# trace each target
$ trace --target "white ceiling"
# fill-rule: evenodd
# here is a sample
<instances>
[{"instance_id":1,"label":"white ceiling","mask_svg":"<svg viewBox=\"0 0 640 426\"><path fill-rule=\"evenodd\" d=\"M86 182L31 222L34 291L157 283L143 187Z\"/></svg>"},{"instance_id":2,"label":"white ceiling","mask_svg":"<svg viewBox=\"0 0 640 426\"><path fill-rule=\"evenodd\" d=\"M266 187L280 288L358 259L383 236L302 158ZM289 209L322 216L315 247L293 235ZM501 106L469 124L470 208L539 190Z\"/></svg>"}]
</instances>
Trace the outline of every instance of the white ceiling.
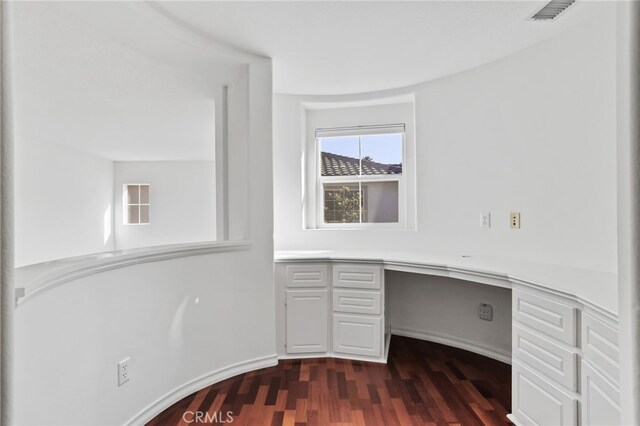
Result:
<instances>
[{"instance_id":1,"label":"white ceiling","mask_svg":"<svg viewBox=\"0 0 640 426\"><path fill-rule=\"evenodd\" d=\"M273 58L274 72L274 91L282 93L309 94L342 94L368 92L405 86L453 74L508 55L550 37L597 10L602 4L580 0L552 23L529 20L547 1L295 1L281 2L257 1L169 2L159 3L163 9L190 27L245 50Z\"/></svg>"}]
</instances>

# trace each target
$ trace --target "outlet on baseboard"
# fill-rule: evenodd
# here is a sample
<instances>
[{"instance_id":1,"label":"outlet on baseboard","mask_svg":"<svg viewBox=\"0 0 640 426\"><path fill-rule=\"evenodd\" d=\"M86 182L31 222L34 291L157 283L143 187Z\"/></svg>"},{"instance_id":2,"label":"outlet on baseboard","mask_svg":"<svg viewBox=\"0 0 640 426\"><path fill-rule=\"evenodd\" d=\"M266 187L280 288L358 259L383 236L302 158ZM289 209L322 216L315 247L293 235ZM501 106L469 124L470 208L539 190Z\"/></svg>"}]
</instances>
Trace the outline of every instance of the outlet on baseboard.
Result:
<instances>
[{"instance_id":1,"label":"outlet on baseboard","mask_svg":"<svg viewBox=\"0 0 640 426\"><path fill-rule=\"evenodd\" d=\"M122 385L130 380L130 376L129 363L130 359L129 356L118 363L118 386L122 386Z\"/></svg>"},{"instance_id":2,"label":"outlet on baseboard","mask_svg":"<svg viewBox=\"0 0 640 426\"><path fill-rule=\"evenodd\" d=\"M478 311L479 318L488 321L492 321L493 317L493 312L492 305L483 303L482 302L479 306Z\"/></svg>"}]
</instances>

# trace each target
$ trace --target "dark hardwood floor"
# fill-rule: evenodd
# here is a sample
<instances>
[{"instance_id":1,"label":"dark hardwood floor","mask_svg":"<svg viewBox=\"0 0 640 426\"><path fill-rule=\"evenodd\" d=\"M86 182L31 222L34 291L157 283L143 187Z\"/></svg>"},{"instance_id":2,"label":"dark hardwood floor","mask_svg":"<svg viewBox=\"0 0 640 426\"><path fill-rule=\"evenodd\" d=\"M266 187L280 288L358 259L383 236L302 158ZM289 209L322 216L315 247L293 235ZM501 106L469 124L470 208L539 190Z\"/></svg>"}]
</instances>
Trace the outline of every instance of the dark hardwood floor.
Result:
<instances>
[{"instance_id":1,"label":"dark hardwood floor","mask_svg":"<svg viewBox=\"0 0 640 426\"><path fill-rule=\"evenodd\" d=\"M505 417L510 410L511 374L509 365L469 352L421 340L393 336L387 365L330 358L282 361L276 366L243 374L203 389L181 400L149 422L148 426L202 424L267 425L495 425L511 424Z\"/></svg>"}]
</instances>

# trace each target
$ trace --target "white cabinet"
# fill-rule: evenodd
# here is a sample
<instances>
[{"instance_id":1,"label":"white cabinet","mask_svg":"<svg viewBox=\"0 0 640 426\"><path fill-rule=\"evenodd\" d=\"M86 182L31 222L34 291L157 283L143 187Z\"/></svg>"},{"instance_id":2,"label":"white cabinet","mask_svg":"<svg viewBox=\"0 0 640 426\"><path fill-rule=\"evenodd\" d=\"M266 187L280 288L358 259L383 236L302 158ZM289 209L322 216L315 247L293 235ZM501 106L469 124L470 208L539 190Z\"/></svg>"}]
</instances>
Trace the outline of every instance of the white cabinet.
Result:
<instances>
[{"instance_id":1,"label":"white cabinet","mask_svg":"<svg viewBox=\"0 0 640 426\"><path fill-rule=\"evenodd\" d=\"M587 362L583 360L582 367L582 389L581 393L582 401L582 411L581 409L582 423L585 425L620 425L620 394L617 386L608 380Z\"/></svg>"},{"instance_id":2,"label":"white cabinet","mask_svg":"<svg viewBox=\"0 0 640 426\"><path fill-rule=\"evenodd\" d=\"M617 323L615 319L606 316L571 299L532 289L515 287L513 291L512 348L512 419L516 425L580 425L616 425L620 423L619 390L618 384L619 370L619 357Z\"/></svg>"},{"instance_id":3,"label":"white cabinet","mask_svg":"<svg viewBox=\"0 0 640 426\"><path fill-rule=\"evenodd\" d=\"M577 391L577 374L578 356L575 351L563 346L513 323L512 330L513 330L512 339L512 356L517 359L541 372L547 377L557 382L572 391Z\"/></svg>"},{"instance_id":4,"label":"white cabinet","mask_svg":"<svg viewBox=\"0 0 640 426\"><path fill-rule=\"evenodd\" d=\"M374 289L379 290L381 287L382 268L378 266L354 264L337 264L333 266L333 287L341 287L365 289Z\"/></svg>"},{"instance_id":5,"label":"white cabinet","mask_svg":"<svg viewBox=\"0 0 640 426\"><path fill-rule=\"evenodd\" d=\"M550 295L539 295L516 289L514 289L512 298L513 304L512 309L513 319L518 321L530 327L570 345L576 345L576 317L577 309L568 302Z\"/></svg>"},{"instance_id":6,"label":"white cabinet","mask_svg":"<svg viewBox=\"0 0 640 426\"><path fill-rule=\"evenodd\" d=\"M522 426L527 425L577 425L577 398L548 382L537 373L514 360L512 370L513 412L515 423Z\"/></svg>"},{"instance_id":7,"label":"white cabinet","mask_svg":"<svg viewBox=\"0 0 640 426\"><path fill-rule=\"evenodd\" d=\"M377 291L371 292L337 289L333 289L333 308L334 312L356 313L376 315L380 315L382 312L381 301L381 292Z\"/></svg>"},{"instance_id":8,"label":"white cabinet","mask_svg":"<svg viewBox=\"0 0 640 426\"><path fill-rule=\"evenodd\" d=\"M306 287L326 287L328 284L328 265L324 264L296 264L294 265L286 265L286 286L295 288Z\"/></svg>"},{"instance_id":9,"label":"white cabinet","mask_svg":"<svg viewBox=\"0 0 640 426\"><path fill-rule=\"evenodd\" d=\"M332 352L340 356L356 356L378 361L383 360L385 345L384 318L383 302L384 298L383 281L383 271L382 266L344 263L333 264L332 296L333 300L332 327Z\"/></svg>"},{"instance_id":10,"label":"white cabinet","mask_svg":"<svg viewBox=\"0 0 640 426\"><path fill-rule=\"evenodd\" d=\"M325 263L293 263L284 265L278 265L276 276L282 281L277 290L278 296L284 298L284 315L276 314L284 324L284 330L278 333L283 345L280 350L287 354L302 354L321 355L326 353L329 349L329 311L329 265Z\"/></svg>"},{"instance_id":11,"label":"white cabinet","mask_svg":"<svg viewBox=\"0 0 640 426\"><path fill-rule=\"evenodd\" d=\"M512 419L518 426L531 425L575 425L578 421L578 375L579 353L577 346L577 307L570 300L528 289L514 288L512 295Z\"/></svg>"},{"instance_id":12,"label":"white cabinet","mask_svg":"<svg viewBox=\"0 0 640 426\"><path fill-rule=\"evenodd\" d=\"M617 328L611 320L600 316L595 312L591 314L583 312L582 319L582 347L583 353L581 383L581 395L582 399L581 412L583 425L620 425L619 356L619 349L618 344L619 338Z\"/></svg>"},{"instance_id":13,"label":"white cabinet","mask_svg":"<svg viewBox=\"0 0 640 426\"><path fill-rule=\"evenodd\" d=\"M337 353L368 356L376 358L382 356L382 338L383 332L381 318L369 316L358 316L339 314L333 313L333 351Z\"/></svg>"},{"instance_id":14,"label":"white cabinet","mask_svg":"<svg viewBox=\"0 0 640 426\"><path fill-rule=\"evenodd\" d=\"M308 290L287 290L286 295L286 353L317 353L326 352L328 348L328 290Z\"/></svg>"},{"instance_id":15,"label":"white cabinet","mask_svg":"<svg viewBox=\"0 0 640 426\"><path fill-rule=\"evenodd\" d=\"M276 334L279 344L278 351L281 357L308 356L332 356L378 361L385 361L385 344L389 340L385 334L383 269L381 265L375 264L335 262L297 262L276 264L275 272L277 285L276 294L284 309L276 311Z\"/></svg>"},{"instance_id":16,"label":"white cabinet","mask_svg":"<svg viewBox=\"0 0 640 426\"><path fill-rule=\"evenodd\" d=\"M592 315L583 312L582 321L582 347L584 358L588 360L603 371L610 380L617 383L619 380L619 357L618 334L617 330L613 325L608 324Z\"/></svg>"}]
</instances>

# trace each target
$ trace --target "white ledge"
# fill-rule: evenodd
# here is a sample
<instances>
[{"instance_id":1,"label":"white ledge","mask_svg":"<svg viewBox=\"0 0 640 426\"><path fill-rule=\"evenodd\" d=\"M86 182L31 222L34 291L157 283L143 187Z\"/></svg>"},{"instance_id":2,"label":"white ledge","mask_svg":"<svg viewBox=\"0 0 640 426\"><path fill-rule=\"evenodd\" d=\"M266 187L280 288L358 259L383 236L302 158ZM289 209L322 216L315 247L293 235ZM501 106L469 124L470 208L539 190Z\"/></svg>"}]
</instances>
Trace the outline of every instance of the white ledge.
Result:
<instances>
[{"instance_id":1,"label":"white ledge","mask_svg":"<svg viewBox=\"0 0 640 426\"><path fill-rule=\"evenodd\" d=\"M465 255L448 253L357 250L301 250L299 251L278 251L274 254L276 262L359 262L383 264L386 270L416 273L460 279L506 288L512 288L514 284L536 288L575 300L610 318L617 320L618 306L617 293L617 274L603 271L591 270L565 266L522 261L478 255Z\"/></svg>"},{"instance_id":2,"label":"white ledge","mask_svg":"<svg viewBox=\"0 0 640 426\"><path fill-rule=\"evenodd\" d=\"M18 307L29 300L53 288L77 279L115 269L145 263L192 256L242 251L249 251L254 243L250 241L224 241L219 242L187 243L140 248L100 253L56 260L17 268L15 272L15 283Z\"/></svg>"}]
</instances>

